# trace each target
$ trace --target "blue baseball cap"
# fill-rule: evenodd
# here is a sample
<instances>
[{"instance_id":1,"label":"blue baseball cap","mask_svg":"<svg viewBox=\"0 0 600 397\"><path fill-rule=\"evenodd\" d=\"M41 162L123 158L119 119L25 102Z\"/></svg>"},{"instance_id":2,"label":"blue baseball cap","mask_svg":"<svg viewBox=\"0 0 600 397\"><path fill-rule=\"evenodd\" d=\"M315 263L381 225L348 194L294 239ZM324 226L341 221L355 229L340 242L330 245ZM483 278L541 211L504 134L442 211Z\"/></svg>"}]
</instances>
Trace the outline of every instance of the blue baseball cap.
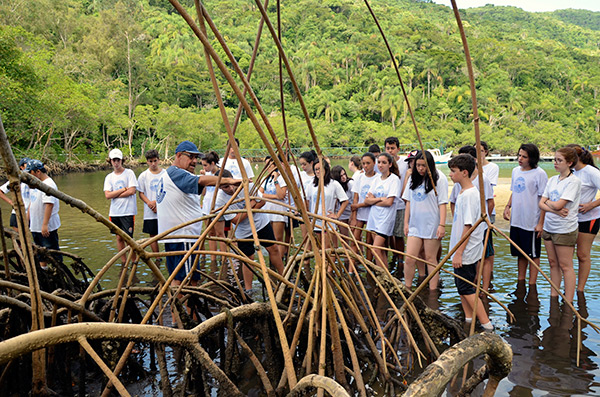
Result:
<instances>
[{"instance_id":1,"label":"blue baseball cap","mask_svg":"<svg viewBox=\"0 0 600 397\"><path fill-rule=\"evenodd\" d=\"M186 152L191 154L195 154L199 155L201 154L198 149L196 145L190 141L185 141L181 142L177 147L175 153Z\"/></svg>"},{"instance_id":2,"label":"blue baseball cap","mask_svg":"<svg viewBox=\"0 0 600 397\"><path fill-rule=\"evenodd\" d=\"M27 157L23 157L19 162L19 167L23 167L22 166L27 164L31 159Z\"/></svg>"},{"instance_id":3,"label":"blue baseball cap","mask_svg":"<svg viewBox=\"0 0 600 397\"><path fill-rule=\"evenodd\" d=\"M35 159L32 159L27 163L26 172L29 172L39 170L44 170L44 163L39 160Z\"/></svg>"}]
</instances>

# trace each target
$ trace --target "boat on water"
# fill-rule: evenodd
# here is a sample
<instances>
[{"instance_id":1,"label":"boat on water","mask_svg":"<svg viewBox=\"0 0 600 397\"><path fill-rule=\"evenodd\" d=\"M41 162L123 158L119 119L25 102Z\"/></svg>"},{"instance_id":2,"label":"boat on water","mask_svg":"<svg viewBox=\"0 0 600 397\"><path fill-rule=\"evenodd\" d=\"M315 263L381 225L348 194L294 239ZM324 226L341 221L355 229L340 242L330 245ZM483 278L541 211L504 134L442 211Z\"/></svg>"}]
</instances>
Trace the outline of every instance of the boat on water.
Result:
<instances>
[{"instance_id":1,"label":"boat on water","mask_svg":"<svg viewBox=\"0 0 600 397\"><path fill-rule=\"evenodd\" d=\"M427 149L433 156L436 164L447 164L452 155L452 151L442 154L440 150L441 149L435 148L431 149Z\"/></svg>"}]
</instances>

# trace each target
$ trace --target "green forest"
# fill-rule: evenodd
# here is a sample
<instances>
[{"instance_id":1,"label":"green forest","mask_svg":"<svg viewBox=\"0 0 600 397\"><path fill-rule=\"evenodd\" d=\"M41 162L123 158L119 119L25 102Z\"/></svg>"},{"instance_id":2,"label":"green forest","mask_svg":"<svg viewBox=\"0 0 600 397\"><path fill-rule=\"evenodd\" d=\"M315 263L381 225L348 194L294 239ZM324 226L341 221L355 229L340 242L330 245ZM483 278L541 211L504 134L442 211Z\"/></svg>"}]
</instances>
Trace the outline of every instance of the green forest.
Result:
<instances>
[{"instance_id":1,"label":"green forest","mask_svg":"<svg viewBox=\"0 0 600 397\"><path fill-rule=\"evenodd\" d=\"M0 0L0 115L15 153L62 161L87 161L104 155L109 147L121 147L132 157L140 157L147 148L159 148L164 155L172 154L176 142L190 138L203 150L225 148L228 139L211 84L202 45L167 0L42 0L36 1ZM590 146L600 142L600 13L578 10L563 10L550 13L528 13L518 8L489 6L461 11L475 69L482 137L496 153L513 154L521 143L534 142L545 153L571 141ZM386 136L397 135L403 144L417 141L396 74L382 39L363 1L357 0L300 0L280 2L282 40L322 147L360 147L383 142ZM438 143L450 149L474 141L470 91L460 36L451 9L425 1L379 0L371 4L391 44L423 141ZM248 0L208 1L205 6L243 70L247 71L261 16L255 3ZM284 136L279 85L279 62L276 48L266 27L262 34L251 84L279 137ZM312 145L298 100L286 75L283 82L287 132L292 148ZM247 117L243 117L236 133L244 149L264 146ZM223 77L218 74L221 93L232 121L239 101ZM274 25L277 21L277 3L270 1L267 10ZM186 0L181 3L195 16L193 0ZM219 44L209 31L214 48Z\"/></svg>"}]
</instances>

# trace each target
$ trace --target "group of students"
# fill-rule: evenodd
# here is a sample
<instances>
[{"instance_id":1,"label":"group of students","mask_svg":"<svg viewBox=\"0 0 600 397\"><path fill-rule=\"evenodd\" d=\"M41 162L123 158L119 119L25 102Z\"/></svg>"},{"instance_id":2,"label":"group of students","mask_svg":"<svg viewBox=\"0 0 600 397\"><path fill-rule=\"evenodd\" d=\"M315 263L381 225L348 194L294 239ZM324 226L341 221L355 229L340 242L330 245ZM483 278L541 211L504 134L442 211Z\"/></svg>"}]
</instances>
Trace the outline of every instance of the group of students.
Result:
<instances>
[{"instance_id":1,"label":"group of students","mask_svg":"<svg viewBox=\"0 0 600 397\"><path fill-rule=\"evenodd\" d=\"M482 221L462 243L458 244L481 217L478 174L476 164L477 149L481 150L485 207L492 224L495 220L494 188L498 180L498 166L487 161L488 145L482 141L480 147L465 146L447 163L454 186L449 195L447 177L436 166L433 156L427 151L412 151L405 157L399 156L400 146L398 138L390 137L385 140L385 153L373 144L367 153L351 158L348 165L352 178L341 165L331 168L328 161L320 161L314 151L303 152L298 159L301 171L292 166L290 178L284 178L271 159L267 159L264 176L253 189L262 198L250 201L251 207L269 209L273 213L253 212L252 219L259 238L269 254L271 264L281 274L293 230L300 222L289 216L290 208L296 207L287 188L286 180L296 182L310 212L316 215L313 232L320 235L335 226L342 235L361 241L365 232L366 242L373 245L375 263L396 272L410 288L417 268L421 277L433 272L428 288L439 289L439 276L434 266L441 256L441 241L446 233L447 204L451 204L452 226L449 248L457 277L455 281L468 321L473 318L473 308L478 297L473 286L464 279L474 283L478 265L483 255L482 288L487 291L492 276L494 249L491 233L486 233L487 223ZM541 155L534 144L522 144L518 152L518 166L512 170L511 195L502 217L510 221L511 255L518 257L518 281L524 281L529 266L529 284L536 284L540 261L541 241L545 244L553 282L559 289L564 278L564 294L567 300L573 301L575 289L583 291L591 267L590 254L592 243L600 227L600 200L595 200L600 184L600 173L590 152L578 145L568 145L555 152L554 165L558 175L548 179L546 172L537 166ZM133 171L123 166L123 153L118 149L111 150L108 157L114 171L106 176L104 186L105 198L111 201L109 216L115 225L132 237L137 211L136 192L144 203L144 233L155 236L185 222L213 213L231 201L230 210L242 210L246 208L243 194L238 187L244 173L252 183L255 174L249 162L242 158L242 174L233 147L222 160L214 150L202 155L192 142L184 141L177 146L174 164L167 169L161 169L158 151L152 149L145 154L148 167L137 179ZM21 189L36 244L58 250L59 204L57 199L22 184ZM255 252L252 236L252 225L246 212L238 211L223 215L208 233L221 238L234 224L238 251L251 258ZM197 223L172 232L170 239L164 241L166 251L187 251L197 240L187 237L202 234L202 223ZM190 272L196 256L167 255L167 267L170 273L176 272L175 283L181 282ZM19 166L50 186L57 188L40 160L22 159ZM245 265L242 270L245 289L252 289L252 271ZM492 327L482 306L477 315L484 328ZM323 240L326 248L343 243L333 238L333 233ZM7 183L0 188L0 198L10 203ZM226 247L210 239L210 251L225 251ZM407 255L392 255L392 265L388 267L388 247ZM575 246L579 263L577 283L573 263ZM117 235L118 250L125 248L124 240ZM351 259L348 263L348 273L357 272ZM194 171L199 159L203 168L198 176ZM219 192L214 187L220 174L221 180ZM190 275L193 283L200 278L196 272ZM361 249L356 244L350 244L357 255ZM336 219L337 227L322 219ZM367 250L367 259L373 259L371 250ZM155 242L151 247L156 252L160 249ZM17 226L13 213L10 225ZM312 232L302 224L303 233Z\"/></svg>"}]
</instances>

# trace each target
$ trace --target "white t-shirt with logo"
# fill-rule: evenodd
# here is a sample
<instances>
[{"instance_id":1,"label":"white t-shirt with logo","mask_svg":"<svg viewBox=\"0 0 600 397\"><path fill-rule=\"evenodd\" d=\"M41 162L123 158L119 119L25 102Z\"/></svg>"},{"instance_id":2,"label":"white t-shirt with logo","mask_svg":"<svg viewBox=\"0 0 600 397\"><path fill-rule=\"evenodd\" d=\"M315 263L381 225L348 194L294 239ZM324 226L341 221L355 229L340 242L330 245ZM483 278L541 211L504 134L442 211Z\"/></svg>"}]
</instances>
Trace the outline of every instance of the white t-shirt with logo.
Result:
<instances>
[{"instance_id":1,"label":"white t-shirt with logo","mask_svg":"<svg viewBox=\"0 0 600 397\"><path fill-rule=\"evenodd\" d=\"M262 186L264 190L264 194L275 195L277 194L277 190L275 182L275 179L269 176L263 181ZM287 207L269 201L268 200L262 208L262 209L282 212L286 212L288 210ZM283 222L287 223L288 217L283 215L272 213L268 215L271 222ZM280 174L277 179L277 182L282 188L287 186L283 177ZM271 199L278 201L282 203L286 202L285 198L281 200L279 199Z\"/></svg>"},{"instance_id":2,"label":"white t-shirt with logo","mask_svg":"<svg viewBox=\"0 0 600 397\"><path fill-rule=\"evenodd\" d=\"M157 194L159 186L160 180L166 171L162 168L157 174L153 174L149 169L144 171L139 175L138 180L138 191L142 193L151 201L156 201ZM144 201L144 220L150 220L158 218L157 213L151 210Z\"/></svg>"},{"instance_id":3,"label":"white t-shirt with logo","mask_svg":"<svg viewBox=\"0 0 600 397\"><path fill-rule=\"evenodd\" d=\"M449 246L449 250L453 249L461 239L465 225L472 226L477 222L481 215L479 191L475 188L470 188L461 192L456 199L452 228ZM482 243L485 230L484 226L486 222L482 222L472 233L469 238L462 257L462 264L469 265L476 263L481 259L484 247Z\"/></svg>"},{"instance_id":4,"label":"white t-shirt with logo","mask_svg":"<svg viewBox=\"0 0 600 397\"><path fill-rule=\"evenodd\" d=\"M199 197L199 187L198 183L199 177L185 170L175 166L170 166L162 176L159 181L156 202L157 200L158 230L159 234L168 230L178 225L201 217L202 214ZM200 235L202 231L202 222L197 222L172 232L170 235ZM160 241L166 243L187 242L195 242L197 239L183 238L175 239L162 240Z\"/></svg>"},{"instance_id":5,"label":"white t-shirt with logo","mask_svg":"<svg viewBox=\"0 0 600 397\"><path fill-rule=\"evenodd\" d=\"M227 158L225 169L232 173L233 178L238 179L242 179L242 174L239 167L237 159ZM248 178L254 178L254 173L251 164L246 158L242 158L242 164L246 172ZM218 167L223 168L222 166L224 159L222 158L219 162Z\"/></svg>"},{"instance_id":6,"label":"white t-shirt with logo","mask_svg":"<svg viewBox=\"0 0 600 397\"><path fill-rule=\"evenodd\" d=\"M324 187L324 193L325 215L331 212L335 212L336 204L338 202L348 201L348 198L340 183L332 179L328 185ZM308 183L305 187L307 196L309 199L310 212L320 215L323 215L323 205L320 194L318 198L318 186L314 186L314 183ZM315 223L315 230L320 231L322 230L322 221L318 218ZM318 201L318 207L317 204L317 199Z\"/></svg>"},{"instance_id":7,"label":"white t-shirt with logo","mask_svg":"<svg viewBox=\"0 0 600 397\"><path fill-rule=\"evenodd\" d=\"M540 215L539 200L545 189L548 181L548 177L545 171L539 167L524 171L519 166L512 169L511 188L512 192L510 226L533 232L538 223Z\"/></svg>"},{"instance_id":8,"label":"white t-shirt with logo","mask_svg":"<svg viewBox=\"0 0 600 397\"><path fill-rule=\"evenodd\" d=\"M374 182L376 178L379 178L379 174L374 173L373 176L369 177L363 172L357 179L352 189L352 193L358 194L358 200L357 204L363 203L369 190L371 186ZM360 221L365 222L368 220L371 206L367 206L358 208L357 213L357 220Z\"/></svg>"},{"instance_id":9,"label":"white t-shirt with logo","mask_svg":"<svg viewBox=\"0 0 600 397\"><path fill-rule=\"evenodd\" d=\"M445 176L438 172L436 184L437 196L433 189L426 193L425 190L425 182L422 183L414 190L410 188L411 181L409 181L404 191L402 198L410 203L409 230L408 236L417 237L423 239L435 239L437 230L440 223L440 210L439 206L448 203L448 182ZM424 178L430 178L426 174Z\"/></svg>"},{"instance_id":10,"label":"white t-shirt with logo","mask_svg":"<svg viewBox=\"0 0 600 397\"><path fill-rule=\"evenodd\" d=\"M499 174L499 166L496 164L492 162L488 162L488 164L482 166L483 171L484 175L488 178L493 186L497 186L498 182Z\"/></svg>"},{"instance_id":11,"label":"white t-shirt with logo","mask_svg":"<svg viewBox=\"0 0 600 397\"><path fill-rule=\"evenodd\" d=\"M137 179L133 171L129 169L125 169L121 174L117 175L114 171L106 176L104 183L104 191L115 191L124 188L134 187L137 189L138 186ZM117 216L115 217L137 215L136 195L134 194L126 197L119 197L111 199L109 214L109 216Z\"/></svg>"},{"instance_id":12,"label":"white t-shirt with logo","mask_svg":"<svg viewBox=\"0 0 600 397\"><path fill-rule=\"evenodd\" d=\"M572 173L582 181L580 205L594 201L595 200L597 192L600 188L600 170L590 165L586 165L580 170L576 170ZM586 222L600 218L600 205L585 213L578 213L578 222Z\"/></svg>"},{"instance_id":13,"label":"white t-shirt with logo","mask_svg":"<svg viewBox=\"0 0 600 397\"><path fill-rule=\"evenodd\" d=\"M578 212L581 193L581 179L572 174L563 180L559 180L559 175L556 175L549 179L542 197L548 198L552 201L556 201L563 199L568 201L565 206L569 211L567 217L562 217L551 212L546 212L544 222L543 228L546 232L555 233L566 234L578 229Z\"/></svg>"},{"instance_id":14,"label":"white t-shirt with logo","mask_svg":"<svg viewBox=\"0 0 600 397\"><path fill-rule=\"evenodd\" d=\"M235 237L238 239L245 239L252 236L252 230L249 218L247 217L235 226ZM269 224L270 220L267 213L254 212L252 215L257 233ZM232 196L227 194L221 189L218 190L215 208L219 209L225 205L230 200ZM228 210L239 210L246 209L243 190L241 191L234 201L241 199L241 201L231 204L228 208ZM221 218L227 220L231 220L236 217L239 213L227 213ZM250 184L250 190L252 190L253 184Z\"/></svg>"},{"instance_id":15,"label":"white t-shirt with logo","mask_svg":"<svg viewBox=\"0 0 600 397\"><path fill-rule=\"evenodd\" d=\"M395 203L388 207L372 205L366 227L368 230L388 236L392 236L394 227L396 215L396 207ZM378 175L368 191L377 198L384 197L382 198L394 197L394 201L401 200L399 196L401 188L400 178L394 174L390 174L385 180L381 180L381 175Z\"/></svg>"},{"instance_id":16,"label":"white t-shirt with logo","mask_svg":"<svg viewBox=\"0 0 600 397\"><path fill-rule=\"evenodd\" d=\"M488 211L487 201L494 198L494 194L492 185L490 181L485 174L483 177L484 191L484 195L486 202L486 214ZM456 203L459 194L462 188L460 184L455 183L449 197L449 203ZM474 187L478 192L479 186L479 174L472 181ZM484 230L487 230L487 223L484 222ZM488 212L488 217L490 215Z\"/></svg>"},{"instance_id":17,"label":"white t-shirt with logo","mask_svg":"<svg viewBox=\"0 0 600 397\"><path fill-rule=\"evenodd\" d=\"M48 195L40 190L36 189L30 189L30 204L29 208L30 224L30 231L41 233L42 229L45 212L45 204L53 204L51 215L48 224L48 231L51 232L58 229L61 225L59 214L60 201L55 197ZM43 183L53 188L58 190L57 186L51 177L47 177L42 183Z\"/></svg>"},{"instance_id":18,"label":"white t-shirt with logo","mask_svg":"<svg viewBox=\"0 0 600 397\"><path fill-rule=\"evenodd\" d=\"M20 185L21 195L22 199L24 203L24 207L27 212L30 204L30 190L31 192L30 186L23 182L22 181ZM0 187L0 191L6 195L10 192L9 185L10 182L7 182L1 186ZM14 207L11 212L11 214L15 214L16 213Z\"/></svg>"}]
</instances>

